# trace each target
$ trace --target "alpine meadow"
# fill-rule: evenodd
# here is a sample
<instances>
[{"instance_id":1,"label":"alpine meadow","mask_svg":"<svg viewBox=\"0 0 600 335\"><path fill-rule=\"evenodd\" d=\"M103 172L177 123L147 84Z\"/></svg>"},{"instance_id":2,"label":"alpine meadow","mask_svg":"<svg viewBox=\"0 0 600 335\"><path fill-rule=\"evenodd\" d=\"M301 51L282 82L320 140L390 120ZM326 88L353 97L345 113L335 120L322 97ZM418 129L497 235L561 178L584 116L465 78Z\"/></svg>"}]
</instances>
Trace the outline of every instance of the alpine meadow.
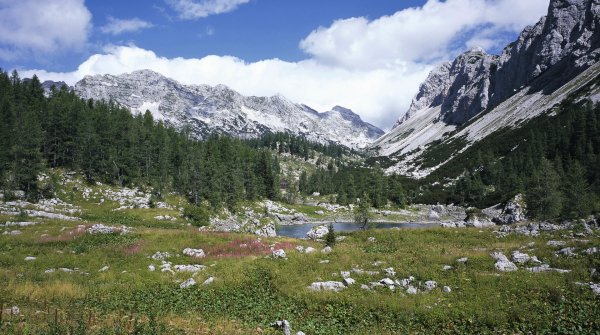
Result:
<instances>
[{"instance_id":1,"label":"alpine meadow","mask_svg":"<svg viewBox=\"0 0 600 335\"><path fill-rule=\"evenodd\" d=\"M430 0L390 1L158 0L153 3L82 0L0 2L0 283L0 334L288 334L600 334L600 0Z\"/></svg>"}]
</instances>

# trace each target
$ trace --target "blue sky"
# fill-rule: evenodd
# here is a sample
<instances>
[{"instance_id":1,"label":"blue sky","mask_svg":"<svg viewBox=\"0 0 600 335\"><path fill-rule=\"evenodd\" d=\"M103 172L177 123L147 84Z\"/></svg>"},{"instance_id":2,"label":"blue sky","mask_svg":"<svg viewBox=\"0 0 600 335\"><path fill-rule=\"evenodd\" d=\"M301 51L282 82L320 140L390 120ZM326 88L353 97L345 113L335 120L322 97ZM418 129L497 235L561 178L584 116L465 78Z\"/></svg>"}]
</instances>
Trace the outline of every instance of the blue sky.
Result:
<instances>
[{"instance_id":1,"label":"blue sky","mask_svg":"<svg viewBox=\"0 0 600 335\"><path fill-rule=\"evenodd\" d=\"M86 75L123 73L142 68L149 68L187 84L225 84L247 95L271 95L280 93L294 101L305 103L323 112L338 104L353 109L365 119L383 128L388 128L406 110L420 83L432 68L475 46L481 46L492 53L498 53L507 42L514 40L525 25L533 24L546 12L548 0L288 0L157 0L147 1L19 0L0 0L0 67L6 70L17 69L25 75L37 74L43 79L64 80L72 84Z\"/></svg>"}]
</instances>

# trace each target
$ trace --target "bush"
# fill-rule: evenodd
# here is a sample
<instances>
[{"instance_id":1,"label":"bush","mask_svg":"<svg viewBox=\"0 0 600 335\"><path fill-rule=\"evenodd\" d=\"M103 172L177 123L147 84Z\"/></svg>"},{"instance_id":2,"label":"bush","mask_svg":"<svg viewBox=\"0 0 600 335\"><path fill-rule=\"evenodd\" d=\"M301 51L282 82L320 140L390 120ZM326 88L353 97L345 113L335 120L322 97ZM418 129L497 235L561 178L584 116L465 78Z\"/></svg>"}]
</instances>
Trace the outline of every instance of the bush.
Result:
<instances>
[{"instance_id":1,"label":"bush","mask_svg":"<svg viewBox=\"0 0 600 335\"><path fill-rule=\"evenodd\" d=\"M330 223L328 227L328 231L326 235L325 236L325 243L326 245L331 247L335 244L336 240L336 238L334 228L332 223Z\"/></svg>"},{"instance_id":2,"label":"bush","mask_svg":"<svg viewBox=\"0 0 600 335\"><path fill-rule=\"evenodd\" d=\"M197 206L193 205L189 205L184 208L184 214L183 212L184 217L192 221L192 224L199 227L208 225L210 221L210 212L207 206L201 205Z\"/></svg>"}]
</instances>

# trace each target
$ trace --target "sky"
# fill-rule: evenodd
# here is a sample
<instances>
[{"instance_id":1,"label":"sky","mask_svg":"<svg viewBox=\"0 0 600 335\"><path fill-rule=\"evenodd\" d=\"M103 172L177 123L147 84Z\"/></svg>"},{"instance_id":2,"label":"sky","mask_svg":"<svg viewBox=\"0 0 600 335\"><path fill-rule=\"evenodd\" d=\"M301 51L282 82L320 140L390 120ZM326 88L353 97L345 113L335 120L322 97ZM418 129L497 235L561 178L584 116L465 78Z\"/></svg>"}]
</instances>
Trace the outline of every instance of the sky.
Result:
<instances>
[{"instance_id":1,"label":"sky","mask_svg":"<svg viewBox=\"0 0 600 335\"><path fill-rule=\"evenodd\" d=\"M352 109L365 120L387 130L406 112L420 84L434 67L473 47L482 47L490 53L498 54L506 44L516 39L523 27L536 23L547 11L549 0L158 0L133 1L113 0L0 0L0 68L6 71L18 70L22 78L37 74L41 80L62 80L72 85L87 75L106 74L116 75L142 69L151 69L185 84L224 84L246 95L269 96L280 94L295 102L306 104L320 111L326 111L337 105Z\"/></svg>"}]
</instances>

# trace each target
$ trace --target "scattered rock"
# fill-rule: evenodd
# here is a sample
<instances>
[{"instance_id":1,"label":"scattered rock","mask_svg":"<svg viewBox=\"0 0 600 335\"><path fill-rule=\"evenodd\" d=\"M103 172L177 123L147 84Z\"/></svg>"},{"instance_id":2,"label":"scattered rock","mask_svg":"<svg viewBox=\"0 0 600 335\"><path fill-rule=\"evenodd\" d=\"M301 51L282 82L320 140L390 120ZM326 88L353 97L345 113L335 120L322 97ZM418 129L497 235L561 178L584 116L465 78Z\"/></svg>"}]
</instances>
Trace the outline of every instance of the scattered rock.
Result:
<instances>
[{"instance_id":1,"label":"scattered rock","mask_svg":"<svg viewBox=\"0 0 600 335\"><path fill-rule=\"evenodd\" d=\"M409 285L406 291L407 294L409 294L413 295L418 293L418 292L417 288L411 285Z\"/></svg>"},{"instance_id":2,"label":"scattered rock","mask_svg":"<svg viewBox=\"0 0 600 335\"><path fill-rule=\"evenodd\" d=\"M534 273L547 272L567 273L571 272L571 270L567 270L561 269L552 268L547 264L541 264L543 265L532 267L526 268L526 270Z\"/></svg>"},{"instance_id":3,"label":"scattered rock","mask_svg":"<svg viewBox=\"0 0 600 335\"><path fill-rule=\"evenodd\" d=\"M155 266L151 264L152 265L148 265L148 269L149 271L153 272L157 269L156 268Z\"/></svg>"},{"instance_id":4,"label":"scattered rock","mask_svg":"<svg viewBox=\"0 0 600 335\"><path fill-rule=\"evenodd\" d=\"M376 238L374 237L368 237L367 241L370 242L376 242Z\"/></svg>"},{"instance_id":5,"label":"scattered rock","mask_svg":"<svg viewBox=\"0 0 600 335\"><path fill-rule=\"evenodd\" d=\"M328 254L332 252L333 251L331 247L329 246L324 247L321 251L321 253Z\"/></svg>"},{"instance_id":6,"label":"scattered rock","mask_svg":"<svg viewBox=\"0 0 600 335\"><path fill-rule=\"evenodd\" d=\"M468 261L468 258L467 257L463 257L456 260L458 261L456 262L464 264Z\"/></svg>"},{"instance_id":7,"label":"scattered rock","mask_svg":"<svg viewBox=\"0 0 600 335\"><path fill-rule=\"evenodd\" d=\"M272 257L276 259L279 258L286 258L286 254L284 250L282 249L276 249L272 251Z\"/></svg>"},{"instance_id":8,"label":"scattered rock","mask_svg":"<svg viewBox=\"0 0 600 335\"><path fill-rule=\"evenodd\" d=\"M512 253L512 258L513 262L521 264L523 264L531 260L531 258L528 254L524 253L521 253L521 252L517 250Z\"/></svg>"},{"instance_id":9,"label":"scattered rock","mask_svg":"<svg viewBox=\"0 0 600 335\"><path fill-rule=\"evenodd\" d=\"M95 224L88 228L87 227L86 232L90 234L114 234L118 233L122 235L130 232L131 228L124 226L120 228L116 227L106 226L102 224Z\"/></svg>"},{"instance_id":10,"label":"scattered rock","mask_svg":"<svg viewBox=\"0 0 600 335\"><path fill-rule=\"evenodd\" d=\"M355 284L356 282L355 280L349 277L347 277L343 279L343 281L344 285L349 286Z\"/></svg>"},{"instance_id":11,"label":"scattered rock","mask_svg":"<svg viewBox=\"0 0 600 335\"><path fill-rule=\"evenodd\" d=\"M508 259L503 253L499 252L495 252L489 255L496 260L495 266L497 270L504 272L516 271L518 269L516 265L508 260Z\"/></svg>"},{"instance_id":12,"label":"scattered rock","mask_svg":"<svg viewBox=\"0 0 600 335\"><path fill-rule=\"evenodd\" d=\"M36 257L32 256L28 256L23 259L26 261L31 261L36 260Z\"/></svg>"},{"instance_id":13,"label":"scattered rock","mask_svg":"<svg viewBox=\"0 0 600 335\"><path fill-rule=\"evenodd\" d=\"M281 330L283 331L284 335L291 335L291 327L289 322L288 321L288 320L279 320L275 322L270 326L276 329Z\"/></svg>"},{"instance_id":14,"label":"scattered rock","mask_svg":"<svg viewBox=\"0 0 600 335\"><path fill-rule=\"evenodd\" d=\"M320 210L315 211L315 214L320 215L324 215L325 214L324 211Z\"/></svg>"},{"instance_id":15,"label":"scattered rock","mask_svg":"<svg viewBox=\"0 0 600 335\"><path fill-rule=\"evenodd\" d=\"M295 247L295 251L296 250L300 253L304 253L305 251L305 250L304 246L299 245Z\"/></svg>"},{"instance_id":16,"label":"scattered rock","mask_svg":"<svg viewBox=\"0 0 600 335\"><path fill-rule=\"evenodd\" d=\"M321 264L327 264L331 261L327 260L322 260L318 262Z\"/></svg>"},{"instance_id":17,"label":"scattered rock","mask_svg":"<svg viewBox=\"0 0 600 335\"><path fill-rule=\"evenodd\" d=\"M183 250L183 254L191 257L202 258L206 257L205 256L203 249L196 249L190 248L186 248Z\"/></svg>"},{"instance_id":18,"label":"scattered rock","mask_svg":"<svg viewBox=\"0 0 600 335\"><path fill-rule=\"evenodd\" d=\"M555 253L557 255L561 255L565 256L570 257L576 256L577 255L573 252L577 249L573 247L568 247L560 250Z\"/></svg>"},{"instance_id":19,"label":"scattered rock","mask_svg":"<svg viewBox=\"0 0 600 335\"><path fill-rule=\"evenodd\" d=\"M150 257L154 260L161 260L159 261L165 260L171 257L171 254L168 252L162 252L158 251Z\"/></svg>"},{"instance_id":20,"label":"scattered rock","mask_svg":"<svg viewBox=\"0 0 600 335\"><path fill-rule=\"evenodd\" d=\"M453 269L453 267L449 265L443 265L442 269L443 271L447 271Z\"/></svg>"},{"instance_id":21,"label":"scattered rock","mask_svg":"<svg viewBox=\"0 0 600 335\"><path fill-rule=\"evenodd\" d=\"M444 286L443 288L443 292L448 293L450 293L452 291L450 287L448 286Z\"/></svg>"},{"instance_id":22,"label":"scattered rock","mask_svg":"<svg viewBox=\"0 0 600 335\"><path fill-rule=\"evenodd\" d=\"M394 286L395 284L395 283L392 279L388 278L385 278L379 281L379 282L384 285L389 286Z\"/></svg>"},{"instance_id":23,"label":"scattered rock","mask_svg":"<svg viewBox=\"0 0 600 335\"><path fill-rule=\"evenodd\" d=\"M201 271L205 269L206 267L207 266L197 264L194 264L190 265L176 265L173 267L176 271L181 272L189 272L196 273Z\"/></svg>"},{"instance_id":24,"label":"scattered rock","mask_svg":"<svg viewBox=\"0 0 600 335\"><path fill-rule=\"evenodd\" d=\"M277 236L275 225L272 223L265 225L254 231L254 234L265 237L273 237Z\"/></svg>"},{"instance_id":25,"label":"scattered rock","mask_svg":"<svg viewBox=\"0 0 600 335\"><path fill-rule=\"evenodd\" d=\"M526 205L522 194L517 194L514 198L508 201L505 205L501 215L493 219L498 223L503 225L515 223L522 221L526 219L525 213Z\"/></svg>"},{"instance_id":26,"label":"scattered rock","mask_svg":"<svg viewBox=\"0 0 600 335\"><path fill-rule=\"evenodd\" d=\"M180 284L180 288L183 289L189 288L190 287L196 285L196 283L194 279L192 278L190 278Z\"/></svg>"},{"instance_id":27,"label":"scattered rock","mask_svg":"<svg viewBox=\"0 0 600 335\"><path fill-rule=\"evenodd\" d=\"M305 254L309 254L315 252L316 250L315 248L311 247L306 247L304 252Z\"/></svg>"},{"instance_id":28,"label":"scattered rock","mask_svg":"<svg viewBox=\"0 0 600 335\"><path fill-rule=\"evenodd\" d=\"M388 268L383 269L385 273L392 277L396 275L396 273L394 269L395 268L390 267Z\"/></svg>"},{"instance_id":29,"label":"scattered rock","mask_svg":"<svg viewBox=\"0 0 600 335\"><path fill-rule=\"evenodd\" d=\"M338 292L342 290L346 287L343 282L333 281L327 281L325 282L313 282L308 288L309 290L314 291L331 291Z\"/></svg>"},{"instance_id":30,"label":"scattered rock","mask_svg":"<svg viewBox=\"0 0 600 335\"><path fill-rule=\"evenodd\" d=\"M425 289L426 291L430 291L436 288L437 286L437 282L435 281L430 280L425 282Z\"/></svg>"},{"instance_id":31,"label":"scattered rock","mask_svg":"<svg viewBox=\"0 0 600 335\"><path fill-rule=\"evenodd\" d=\"M101 268L98 272L104 272L108 270L109 268L109 266L105 266Z\"/></svg>"},{"instance_id":32,"label":"scattered rock","mask_svg":"<svg viewBox=\"0 0 600 335\"><path fill-rule=\"evenodd\" d=\"M203 285L209 285L213 283L215 279L213 278L215 277L210 276L212 277L207 278L203 283Z\"/></svg>"},{"instance_id":33,"label":"scattered rock","mask_svg":"<svg viewBox=\"0 0 600 335\"><path fill-rule=\"evenodd\" d=\"M549 240L546 245L549 246L557 247L566 245L566 243L565 241L561 241Z\"/></svg>"},{"instance_id":34,"label":"scattered rock","mask_svg":"<svg viewBox=\"0 0 600 335\"><path fill-rule=\"evenodd\" d=\"M314 227L306 234L308 238L315 240L324 238L329 231L327 227L323 225L319 226Z\"/></svg>"},{"instance_id":35,"label":"scattered rock","mask_svg":"<svg viewBox=\"0 0 600 335\"><path fill-rule=\"evenodd\" d=\"M585 250L584 251L585 254L589 255L598 253L599 250L598 247L592 247L590 248L589 248Z\"/></svg>"}]
</instances>

